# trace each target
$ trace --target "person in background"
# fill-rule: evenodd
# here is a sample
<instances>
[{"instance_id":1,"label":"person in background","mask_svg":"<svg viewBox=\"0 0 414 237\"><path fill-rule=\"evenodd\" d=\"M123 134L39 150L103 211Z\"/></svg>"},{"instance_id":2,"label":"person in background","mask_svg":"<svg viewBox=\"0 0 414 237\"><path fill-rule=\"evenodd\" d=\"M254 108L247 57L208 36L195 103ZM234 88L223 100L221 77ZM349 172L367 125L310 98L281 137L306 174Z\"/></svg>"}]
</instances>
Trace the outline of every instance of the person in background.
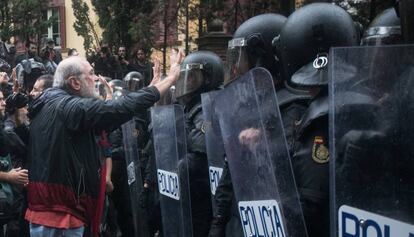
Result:
<instances>
[{"instance_id":1,"label":"person in background","mask_svg":"<svg viewBox=\"0 0 414 237\"><path fill-rule=\"evenodd\" d=\"M124 78L124 76L130 72L129 60L127 57L128 54L127 53L126 47L121 45L118 49L117 59L119 66L119 68L116 78Z\"/></svg>"},{"instance_id":2,"label":"person in background","mask_svg":"<svg viewBox=\"0 0 414 237\"><path fill-rule=\"evenodd\" d=\"M144 77L144 81L145 81L144 85L147 86L152 78L153 76L153 68L152 70L153 65L147 58L147 52L142 48L137 48L134 52L132 59L130 61L130 70L140 72Z\"/></svg>"},{"instance_id":3,"label":"person in background","mask_svg":"<svg viewBox=\"0 0 414 237\"><path fill-rule=\"evenodd\" d=\"M48 39L47 43L47 47L53 51L53 56L52 60L57 64L59 64L62 60L62 56L60 50L56 48L55 41L52 39Z\"/></svg>"},{"instance_id":4,"label":"person in background","mask_svg":"<svg viewBox=\"0 0 414 237\"><path fill-rule=\"evenodd\" d=\"M41 57L47 73L53 75L56 70L57 66L53 59L55 58L55 50L47 46L43 48L41 52Z\"/></svg>"},{"instance_id":5,"label":"person in background","mask_svg":"<svg viewBox=\"0 0 414 237\"><path fill-rule=\"evenodd\" d=\"M47 75L43 75L38 78L35 83L32 90L30 92L30 94L29 94L32 99L36 99L39 95L40 96L43 91L47 89L52 87L53 83L53 76L49 74L45 74Z\"/></svg>"}]
</instances>

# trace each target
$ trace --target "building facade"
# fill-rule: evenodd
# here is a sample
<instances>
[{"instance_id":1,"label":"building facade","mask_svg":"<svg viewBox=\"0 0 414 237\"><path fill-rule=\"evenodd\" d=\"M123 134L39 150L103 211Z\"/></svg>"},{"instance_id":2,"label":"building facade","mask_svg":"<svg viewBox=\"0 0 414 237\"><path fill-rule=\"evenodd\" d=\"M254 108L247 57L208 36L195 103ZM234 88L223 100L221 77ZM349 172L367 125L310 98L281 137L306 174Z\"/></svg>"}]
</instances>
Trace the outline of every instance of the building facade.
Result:
<instances>
[{"instance_id":1,"label":"building facade","mask_svg":"<svg viewBox=\"0 0 414 237\"><path fill-rule=\"evenodd\" d=\"M71 0L50 0L48 9L44 16L48 18L54 16L57 20L53 26L50 26L47 31L42 34L42 38L52 38L54 41L57 47L61 48L62 52L65 57L65 54L69 48L76 48L80 55L85 55L85 51L83 47L83 38L77 34L73 26L76 19L73 13L72 2ZM91 20L95 23L95 28L99 35L100 35L102 31L97 24L98 18L94 12L90 9L90 16ZM92 10L92 6L90 0L84 0L89 6Z\"/></svg>"}]
</instances>

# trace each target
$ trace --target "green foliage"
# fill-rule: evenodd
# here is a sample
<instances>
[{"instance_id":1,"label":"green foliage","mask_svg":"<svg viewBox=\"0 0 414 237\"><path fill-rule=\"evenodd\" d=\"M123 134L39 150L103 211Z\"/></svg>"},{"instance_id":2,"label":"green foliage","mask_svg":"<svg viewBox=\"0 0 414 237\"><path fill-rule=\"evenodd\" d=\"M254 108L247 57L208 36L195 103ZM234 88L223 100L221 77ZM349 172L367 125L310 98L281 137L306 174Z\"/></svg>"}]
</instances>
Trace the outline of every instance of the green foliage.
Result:
<instances>
[{"instance_id":1,"label":"green foliage","mask_svg":"<svg viewBox=\"0 0 414 237\"><path fill-rule=\"evenodd\" d=\"M153 19L152 21L151 16L141 13L130 23L129 27L128 32L131 38L131 44L138 45L144 48L148 53L150 50L154 45L154 33L152 28L153 24Z\"/></svg>"},{"instance_id":2,"label":"green foliage","mask_svg":"<svg viewBox=\"0 0 414 237\"><path fill-rule=\"evenodd\" d=\"M12 35L12 29L11 20L12 20L10 15L9 0L2 0L4 1L0 1L0 39L3 41L7 41Z\"/></svg>"},{"instance_id":3,"label":"green foliage","mask_svg":"<svg viewBox=\"0 0 414 237\"><path fill-rule=\"evenodd\" d=\"M218 18L225 22L230 23L230 31L234 32L241 23L250 18L257 15L265 13L280 13L281 5L282 0L267 0L245 1L237 0L231 1L209 0L201 0L201 3L204 13L203 15L208 23L211 19Z\"/></svg>"},{"instance_id":4,"label":"green foliage","mask_svg":"<svg viewBox=\"0 0 414 237\"><path fill-rule=\"evenodd\" d=\"M360 0L335 0L334 2L338 5L345 9L352 17L354 21L361 23L364 27L368 26L375 16L387 8L393 6L393 0L372 0L368 1Z\"/></svg>"},{"instance_id":5,"label":"green foliage","mask_svg":"<svg viewBox=\"0 0 414 237\"><path fill-rule=\"evenodd\" d=\"M87 50L91 49L92 47L96 48L99 46L100 42L99 36L97 34L95 30L94 25L89 17L89 13L90 14L88 5L82 0L72 0L72 7L74 11L74 15L76 20L73 25L73 26L75 30L79 36L83 37L84 41L83 46L84 44L84 49Z\"/></svg>"},{"instance_id":6,"label":"green foliage","mask_svg":"<svg viewBox=\"0 0 414 237\"><path fill-rule=\"evenodd\" d=\"M0 35L3 40L7 40L11 38L9 37L15 36L19 37L23 41L31 39L35 37L40 37L41 33L46 31L48 27L52 25L56 20L55 18L46 19L45 14L48 8L48 0L2 0L0 3Z\"/></svg>"},{"instance_id":7,"label":"green foliage","mask_svg":"<svg viewBox=\"0 0 414 237\"><path fill-rule=\"evenodd\" d=\"M117 47L122 44L123 45L130 49L138 44L148 50L154 45L154 34L152 29L155 21L154 10L154 1L148 0L91 0L95 11L99 17L99 24L103 31L103 42L107 43L111 46Z\"/></svg>"}]
</instances>

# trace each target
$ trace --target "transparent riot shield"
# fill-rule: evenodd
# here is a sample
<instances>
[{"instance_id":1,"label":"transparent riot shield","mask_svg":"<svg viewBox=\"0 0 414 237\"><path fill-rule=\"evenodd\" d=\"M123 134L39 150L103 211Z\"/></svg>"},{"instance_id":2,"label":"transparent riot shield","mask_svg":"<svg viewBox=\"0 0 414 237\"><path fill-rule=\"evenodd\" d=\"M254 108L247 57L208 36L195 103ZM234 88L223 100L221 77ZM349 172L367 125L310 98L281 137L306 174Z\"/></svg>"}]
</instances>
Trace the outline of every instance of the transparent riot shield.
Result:
<instances>
[{"instance_id":1,"label":"transparent riot shield","mask_svg":"<svg viewBox=\"0 0 414 237\"><path fill-rule=\"evenodd\" d=\"M214 196L220 179L223 172L224 162L225 158L225 154L224 147L219 124L217 117L213 109L213 103L214 99L219 91L215 91L207 93L201 95L203 111L205 130L206 148L208 160L209 168L210 188L211 186L213 212L215 213L215 208Z\"/></svg>"},{"instance_id":2,"label":"transparent riot shield","mask_svg":"<svg viewBox=\"0 0 414 237\"><path fill-rule=\"evenodd\" d=\"M138 236L149 236L149 232L147 223L145 217L146 217L145 212L141 206L140 197L142 191L143 185L140 166L139 163L139 156L138 151L137 136L134 119L122 125L123 142L124 146L125 156L127 166L127 170L128 182L131 198L132 218L133 216L135 234Z\"/></svg>"},{"instance_id":3,"label":"transparent riot shield","mask_svg":"<svg viewBox=\"0 0 414 237\"><path fill-rule=\"evenodd\" d=\"M218 116L231 175L245 237L254 236L307 236L304 222L289 155L276 95L270 73L265 68L254 68L240 78L230 84L216 97L216 101L220 101L220 106L214 106Z\"/></svg>"},{"instance_id":4,"label":"transparent riot shield","mask_svg":"<svg viewBox=\"0 0 414 237\"><path fill-rule=\"evenodd\" d=\"M381 237L402 236L414 237L414 121L414 46L405 46L369 47L334 48L330 54L330 113L331 191L331 237Z\"/></svg>"},{"instance_id":5,"label":"transparent riot shield","mask_svg":"<svg viewBox=\"0 0 414 237\"><path fill-rule=\"evenodd\" d=\"M185 123L183 109L180 105L170 105L166 106L153 107L151 110L151 115L153 130L154 147L156 160L158 183L160 198L161 211L164 236L175 237L192 237L192 232L191 211L189 183L188 164L186 158L187 151L186 142Z\"/></svg>"}]
</instances>

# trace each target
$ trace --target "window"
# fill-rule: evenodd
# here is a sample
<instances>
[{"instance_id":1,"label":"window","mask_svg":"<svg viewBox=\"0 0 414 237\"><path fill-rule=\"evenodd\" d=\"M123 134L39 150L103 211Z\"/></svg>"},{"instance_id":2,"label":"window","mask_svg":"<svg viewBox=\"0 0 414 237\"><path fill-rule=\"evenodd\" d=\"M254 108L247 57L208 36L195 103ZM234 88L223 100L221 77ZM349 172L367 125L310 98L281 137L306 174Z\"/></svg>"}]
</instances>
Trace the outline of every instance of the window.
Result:
<instances>
[{"instance_id":1,"label":"window","mask_svg":"<svg viewBox=\"0 0 414 237\"><path fill-rule=\"evenodd\" d=\"M46 40L47 39L53 39L57 47L62 47L62 43L61 30L61 18L59 10L59 8L51 8L44 12L44 18L49 20L52 16L56 19L54 23L50 26L48 27L47 31L42 34L42 39Z\"/></svg>"}]
</instances>

